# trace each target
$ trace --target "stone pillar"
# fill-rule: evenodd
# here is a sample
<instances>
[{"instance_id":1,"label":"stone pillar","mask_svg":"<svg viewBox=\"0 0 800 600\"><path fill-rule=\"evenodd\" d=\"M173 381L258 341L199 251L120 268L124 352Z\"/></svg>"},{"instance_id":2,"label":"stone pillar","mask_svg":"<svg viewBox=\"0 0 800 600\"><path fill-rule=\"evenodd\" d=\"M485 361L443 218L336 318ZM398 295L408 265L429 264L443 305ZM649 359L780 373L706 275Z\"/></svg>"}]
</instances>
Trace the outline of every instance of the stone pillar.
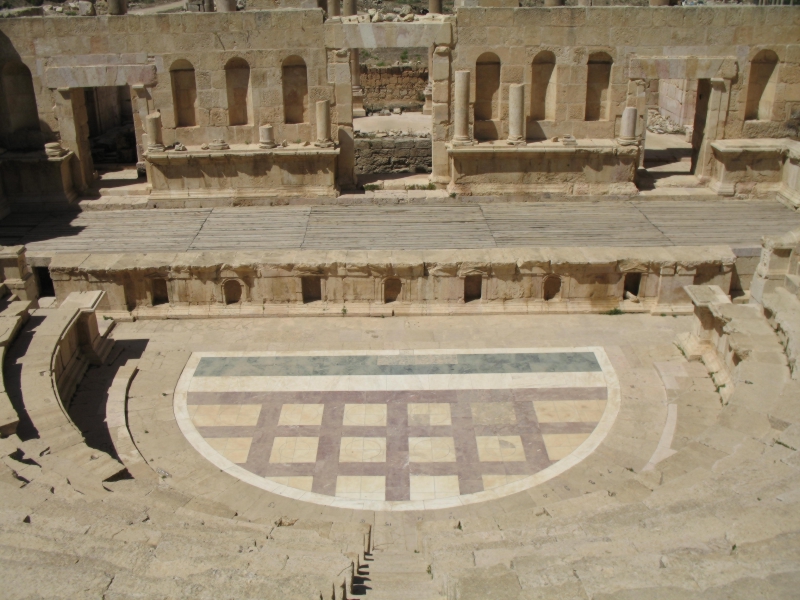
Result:
<instances>
[{"instance_id":1,"label":"stone pillar","mask_svg":"<svg viewBox=\"0 0 800 600\"><path fill-rule=\"evenodd\" d=\"M331 126L330 115L330 104L328 100L316 101L316 120L317 140L314 145L323 148L334 147L330 137Z\"/></svg>"},{"instance_id":2,"label":"stone pillar","mask_svg":"<svg viewBox=\"0 0 800 600\"><path fill-rule=\"evenodd\" d=\"M267 124L259 127L259 147L263 149L268 149L275 148L276 144L274 138L274 134L272 125Z\"/></svg>"},{"instance_id":3,"label":"stone pillar","mask_svg":"<svg viewBox=\"0 0 800 600\"><path fill-rule=\"evenodd\" d=\"M564 0L545 0L544 2L544 6L547 7L554 7L563 6L564 4Z\"/></svg>"},{"instance_id":4,"label":"stone pillar","mask_svg":"<svg viewBox=\"0 0 800 600\"><path fill-rule=\"evenodd\" d=\"M428 8L430 14L442 14L443 10L442 9L442 0L429 0L429 10Z\"/></svg>"},{"instance_id":5,"label":"stone pillar","mask_svg":"<svg viewBox=\"0 0 800 600\"><path fill-rule=\"evenodd\" d=\"M216 12L236 12L236 0L214 0L215 2Z\"/></svg>"},{"instance_id":6,"label":"stone pillar","mask_svg":"<svg viewBox=\"0 0 800 600\"><path fill-rule=\"evenodd\" d=\"M634 107L626 107L623 111L620 128L620 132L618 142L622 145L634 145L636 142L636 126L638 118L638 110Z\"/></svg>"},{"instance_id":7,"label":"stone pillar","mask_svg":"<svg viewBox=\"0 0 800 600\"><path fill-rule=\"evenodd\" d=\"M423 93L425 99L423 109L422 111L423 115L432 115L432 108L433 82L429 81Z\"/></svg>"},{"instance_id":8,"label":"stone pillar","mask_svg":"<svg viewBox=\"0 0 800 600\"><path fill-rule=\"evenodd\" d=\"M454 121L455 127L453 141L454 145L463 145L473 143L469 134L469 108L470 86L470 71L465 70L455 72L455 114Z\"/></svg>"},{"instance_id":9,"label":"stone pillar","mask_svg":"<svg viewBox=\"0 0 800 600\"><path fill-rule=\"evenodd\" d=\"M592 0L578 0L578 6L592 6Z\"/></svg>"},{"instance_id":10,"label":"stone pillar","mask_svg":"<svg viewBox=\"0 0 800 600\"><path fill-rule=\"evenodd\" d=\"M204 12L214 12L214 0L203 0L203 8Z\"/></svg>"},{"instance_id":11,"label":"stone pillar","mask_svg":"<svg viewBox=\"0 0 800 600\"><path fill-rule=\"evenodd\" d=\"M337 17L341 15L340 6L340 0L327 0L327 7L328 17Z\"/></svg>"},{"instance_id":12,"label":"stone pillar","mask_svg":"<svg viewBox=\"0 0 800 600\"><path fill-rule=\"evenodd\" d=\"M164 150L164 147L162 137L161 116L159 112L147 114L145 126L147 137L147 150L156 152Z\"/></svg>"},{"instance_id":13,"label":"stone pillar","mask_svg":"<svg viewBox=\"0 0 800 600\"><path fill-rule=\"evenodd\" d=\"M356 0L343 0L343 7L342 16L353 16L357 15Z\"/></svg>"},{"instance_id":14,"label":"stone pillar","mask_svg":"<svg viewBox=\"0 0 800 600\"><path fill-rule=\"evenodd\" d=\"M360 84L360 58L358 49L351 49L350 54L350 62L352 89L352 108L354 117L362 117L367 116L363 104L364 91Z\"/></svg>"},{"instance_id":15,"label":"stone pillar","mask_svg":"<svg viewBox=\"0 0 800 600\"><path fill-rule=\"evenodd\" d=\"M127 12L127 0L108 0L108 15L125 15Z\"/></svg>"},{"instance_id":16,"label":"stone pillar","mask_svg":"<svg viewBox=\"0 0 800 600\"><path fill-rule=\"evenodd\" d=\"M511 84L509 87L509 131L507 143L511 145L525 145L525 119L524 108L525 104L524 99L524 84Z\"/></svg>"},{"instance_id":17,"label":"stone pillar","mask_svg":"<svg viewBox=\"0 0 800 600\"><path fill-rule=\"evenodd\" d=\"M85 103L85 97L82 88L59 88L54 96L56 103L56 114L58 119L61 142L62 146L74 153L75 159L71 161L72 175L75 188L79 192L83 191L89 187L94 179L94 169L89 142L89 133L88 120Z\"/></svg>"}]
</instances>

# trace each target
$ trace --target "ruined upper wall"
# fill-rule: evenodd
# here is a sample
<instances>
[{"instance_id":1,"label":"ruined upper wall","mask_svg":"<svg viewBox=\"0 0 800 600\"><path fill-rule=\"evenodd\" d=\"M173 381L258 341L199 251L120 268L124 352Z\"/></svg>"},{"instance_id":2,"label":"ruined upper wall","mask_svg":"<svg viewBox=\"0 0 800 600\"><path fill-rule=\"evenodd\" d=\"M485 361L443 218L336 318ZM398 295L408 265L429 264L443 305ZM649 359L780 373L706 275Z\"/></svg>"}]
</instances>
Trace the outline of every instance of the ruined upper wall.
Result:
<instances>
[{"instance_id":1,"label":"ruined upper wall","mask_svg":"<svg viewBox=\"0 0 800 600\"><path fill-rule=\"evenodd\" d=\"M308 69L308 103L321 99L335 100L334 86L338 82L332 49L382 44L443 45L452 48L445 76L450 81L454 70L474 69L477 58L486 51L496 54L502 64L498 119L501 139L506 134L508 85L514 82L531 83L531 62L542 49L555 54L558 95L554 122L540 125L541 137L571 133L579 137L614 138L616 121L631 96L630 79L642 74L630 70L630 57L666 57L681 62L681 57L728 57L737 70L731 80L730 111L725 128L725 138L780 136L780 121L800 107L800 7L725 6L642 8L625 6L494 9L463 8L440 23L323 23L322 10L280 10L206 14L196 13L94 17L5 19L0 22L0 60L21 60L32 72L40 120L47 138L54 139L60 127L54 111L56 87L137 83L129 78L147 79L146 110L161 110L165 142L202 143L219 136L233 143L257 142L257 125L274 123L277 137L311 137L315 111L310 110L308 128L283 128L281 63L292 54L302 58ZM745 121L743 113L751 57L766 47L774 51L781 60L773 121ZM198 125L176 132L169 69L177 60L188 60L196 71ZM251 124L228 127L224 66L230 58L244 58L250 66ZM587 61L592 53L605 52L612 61L608 119L589 122L584 120ZM440 139L449 139L451 115L439 116ZM673 77L669 63L658 63L668 69L657 77ZM715 73L695 71L687 76L714 77ZM333 123L347 123L350 117L333 115ZM443 102L453 102L449 92Z\"/></svg>"},{"instance_id":2,"label":"ruined upper wall","mask_svg":"<svg viewBox=\"0 0 800 600\"><path fill-rule=\"evenodd\" d=\"M580 138L611 138L619 131L615 124L633 94L629 81L643 77L670 78L676 65L683 64L684 71L675 75L690 78L731 77L729 67L733 65L728 117L724 138L776 137L783 134L781 122L800 107L800 7L732 6L653 7L624 7L502 8L462 8L458 10L451 70L472 70L471 100L475 101L475 67L477 59L487 51L496 54L502 64L501 79L500 120L507 124L508 86L512 83L525 83L531 91L533 59L542 51L552 52L556 59L557 102L555 123L527 124L541 128L540 138L570 133ZM744 113L751 59L765 48L774 51L780 61L772 122L745 121ZM609 96L611 107L607 120L585 121L587 66L590 55L604 52L612 61ZM633 56L677 59L671 62L661 62L652 74L629 68ZM722 69L716 72L695 61L695 57L724 57L732 60L718 61ZM530 115L530 97L526 97L525 115ZM501 140L508 131L500 131Z\"/></svg>"}]
</instances>

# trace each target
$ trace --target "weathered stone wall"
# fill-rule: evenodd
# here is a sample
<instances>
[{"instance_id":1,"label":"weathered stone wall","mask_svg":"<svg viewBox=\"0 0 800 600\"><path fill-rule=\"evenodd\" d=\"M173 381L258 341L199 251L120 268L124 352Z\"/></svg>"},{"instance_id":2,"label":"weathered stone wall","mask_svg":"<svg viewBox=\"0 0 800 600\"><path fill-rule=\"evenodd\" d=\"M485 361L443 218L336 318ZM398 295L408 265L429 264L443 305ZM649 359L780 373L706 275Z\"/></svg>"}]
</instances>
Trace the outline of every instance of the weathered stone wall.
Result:
<instances>
[{"instance_id":1,"label":"weathered stone wall","mask_svg":"<svg viewBox=\"0 0 800 600\"><path fill-rule=\"evenodd\" d=\"M619 307L631 312L691 312L692 305L682 286L707 282L729 290L735 256L727 246L630 248L515 248L513 253L506 249L410 251L350 251L342 253L307 250L287 252L239 252L216 256L212 253L128 255L56 255L49 266L59 301L75 291L105 290L111 311L134 311L135 317L190 317L192 305L216 306L231 316L279 315L306 303L308 313L335 316L347 314L446 314L460 305L464 312L491 312L492 305L502 312L600 312ZM482 282L480 298L465 304L465 278L478 276ZM387 280L399 280L401 291L396 302L385 303L384 288ZM623 299L627 273L639 280L636 298ZM303 278L314 278L318 290L311 302L303 297ZM238 290L231 302L230 288Z\"/></svg>"},{"instance_id":2,"label":"weathered stone wall","mask_svg":"<svg viewBox=\"0 0 800 600\"><path fill-rule=\"evenodd\" d=\"M669 118L676 124L684 126L693 126L695 113L697 88L697 81L684 79L665 79L660 82L658 105L659 110L662 115Z\"/></svg>"},{"instance_id":3,"label":"weathered stone wall","mask_svg":"<svg viewBox=\"0 0 800 600\"><path fill-rule=\"evenodd\" d=\"M430 173L432 161L431 137L424 138L405 136L390 136L386 137L356 138L355 142L356 162L356 174L397 173L407 172L416 173Z\"/></svg>"},{"instance_id":4,"label":"weathered stone wall","mask_svg":"<svg viewBox=\"0 0 800 600\"><path fill-rule=\"evenodd\" d=\"M361 70L360 82L364 90L364 108L369 111L377 111L385 108L392 109L398 107L403 109L420 110L424 104L424 97L423 93L428 82L428 69L424 67L403 66L377 67L362 65Z\"/></svg>"}]
</instances>

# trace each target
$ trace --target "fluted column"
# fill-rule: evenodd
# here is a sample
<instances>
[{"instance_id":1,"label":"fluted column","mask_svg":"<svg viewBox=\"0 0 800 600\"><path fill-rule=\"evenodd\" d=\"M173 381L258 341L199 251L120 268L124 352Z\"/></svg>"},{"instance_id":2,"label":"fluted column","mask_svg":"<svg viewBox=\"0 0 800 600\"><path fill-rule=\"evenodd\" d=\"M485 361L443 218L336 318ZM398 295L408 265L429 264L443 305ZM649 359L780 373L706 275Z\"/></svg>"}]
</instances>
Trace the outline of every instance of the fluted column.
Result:
<instances>
[{"instance_id":1,"label":"fluted column","mask_svg":"<svg viewBox=\"0 0 800 600\"><path fill-rule=\"evenodd\" d=\"M509 130L507 142L512 145L525 145L524 89L524 84L511 84L509 88Z\"/></svg>"},{"instance_id":2,"label":"fluted column","mask_svg":"<svg viewBox=\"0 0 800 600\"><path fill-rule=\"evenodd\" d=\"M316 101L316 120L317 140L315 146L326 148L334 145L330 137L331 126L330 115L330 104L328 100Z\"/></svg>"},{"instance_id":3,"label":"fluted column","mask_svg":"<svg viewBox=\"0 0 800 600\"><path fill-rule=\"evenodd\" d=\"M453 141L454 145L465 144L471 143L471 138L469 134L469 107L470 85L470 71L467 70L455 71L455 109L454 122L455 128Z\"/></svg>"}]
</instances>

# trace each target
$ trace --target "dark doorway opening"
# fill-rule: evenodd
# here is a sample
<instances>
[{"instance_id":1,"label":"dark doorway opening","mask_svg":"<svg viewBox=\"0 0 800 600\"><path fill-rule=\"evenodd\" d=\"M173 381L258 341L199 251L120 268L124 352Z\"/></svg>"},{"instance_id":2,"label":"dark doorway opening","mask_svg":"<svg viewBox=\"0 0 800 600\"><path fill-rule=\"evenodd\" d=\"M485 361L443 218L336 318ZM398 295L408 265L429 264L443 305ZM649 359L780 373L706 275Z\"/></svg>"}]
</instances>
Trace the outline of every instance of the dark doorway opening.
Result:
<instances>
[{"instance_id":1,"label":"dark doorway opening","mask_svg":"<svg viewBox=\"0 0 800 600\"><path fill-rule=\"evenodd\" d=\"M387 279L384 283L384 303L392 303L398 301L402 288L401 280L394 278L392 279Z\"/></svg>"},{"instance_id":2,"label":"dark doorway opening","mask_svg":"<svg viewBox=\"0 0 800 600\"><path fill-rule=\"evenodd\" d=\"M481 300L482 295L482 275L470 275L465 277L464 282L464 299L465 303Z\"/></svg>"},{"instance_id":3,"label":"dark doorway opening","mask_svg":"<svg viewBox=\"0 0 800 600\"><path fill-rule=\"evenodd\" d=\"M39 297L55 297L54 283L49 272L49 267L34 267L33 269L36 279L38 287Z\"/></svg>"},{"instance_id":4,"label":"dark doorway opening","mask_svg":"<svg viewBox=\"0 0 800 600\"><path fill-rule=\"evenodd\" d=\"M227 305L236 304L241 301L242 293L242 285L237 281L232 279L225 282L223 288L225 304Z\"/></svg>"},{"instance_id":5,"label":"dark doorway opening","mask_svg":"<svg viewBox=\"0 0 800 600\"><path fill-rule=\"evenodd\" d=\"M161 278L152 279L152 304L153 306L169 304L169 298L167 284L166 280Z\"/></svg>"},{"instance_id":6,"label":"dark doorway opening","mask_svg":"<svg viewBox=\"0 0 800 600\"><path fill-rule=\"evenodd\" d=\"M321 278L317 277L302 277L301 280L303 303L309 303L323 300L322 299L321 284Z\"/></svg>"},{"instance_id":7,"label":"dark doorway opening","mask_svg":"<svg viewBox=\"0 0 800 600\"><path fill-rule=\"evenodd\" d=\"M694 125L692 136L692 147L691 172L695 174L698 164L699 155L705 136L705 129L707 120L711 87L710 79L698 79L696 107Z\"/></svg>"},{"instance_id":8,"label":"dark doorway opening","mask_svg":"<svg viewBox=\"0 0 800 600\"><path fill-rule=\"evenodd\" d=\"M639 296L639 292L641 283L641 273L627 273L624 277L624 286L623 299L629 293L634 296Z\"/></svg>"},{"instance_id":9,"label":"dark doorway opening","mask_svg":"<svg viewBox=\"0 0 800 600\"><path fill-rule=\"evenodd\" d=\"M543 297L545 301L550 301L558 298L561 290L561 278L556 276L550 276L545 279L543 289Z\"/></svg>"}]
</instances>

